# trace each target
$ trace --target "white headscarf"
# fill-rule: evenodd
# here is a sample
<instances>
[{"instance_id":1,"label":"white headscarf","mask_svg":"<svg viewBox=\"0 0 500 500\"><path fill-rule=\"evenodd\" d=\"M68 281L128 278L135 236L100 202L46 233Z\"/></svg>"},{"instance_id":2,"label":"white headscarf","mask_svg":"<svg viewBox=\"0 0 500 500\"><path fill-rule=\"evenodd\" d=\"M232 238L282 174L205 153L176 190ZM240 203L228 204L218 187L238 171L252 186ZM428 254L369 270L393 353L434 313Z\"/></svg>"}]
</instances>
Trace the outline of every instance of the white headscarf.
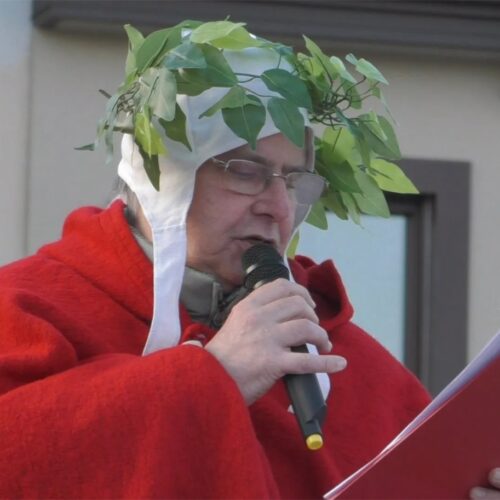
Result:
<instances>
[{"instance_id":1,"label":"white headscarf","mask_svg":"<svg viewBox=\"0 0 500 500\"><path fill-rule=\"evenodd\" d=\"M220 111L209 117L198 118L204 111L225 95L227 88L212 88L197 96L178 95L177 101L186 116L186 127L191 151L181 143L163 137L169 156L160 156L160 190L156 191L146 174L141 156L132 136L124 135L122 142L122 158L118 167L118 174L135 194L152 231L154 258L154 305L152 322L143 354L147 355L160 349L178 345L181 333L179 311L179 298L186 261L187 245L186 220L188 210L192 202L196 171L208 159L243 145L247 142L235 135L224 122ZM294 70L273 51L261 48L249 48L241 51L225 51L225 56L233 70L258 75L269 69L279 67L289 70ZM278 96L264 85L260 79L254 79L244 85L261 95ZM257 139L260 139L280 132L268 115ZM329 378L323 373L317 376L326 399L329 389ZM309 122L305 110L301 110L307 126ZM298 216L297 225L306 215L305 211ZM317 352L316 346L308 346L311 351Z\"/></svg>"},{"instance_id":2,"label":"white headscarf","mask_svg":"<svg viewBox=\"0 0 500 500\"><path fill-rule=\"evenodd\" d=\"M197 168L210 158L245 144L244 140L234 134L224 122L220 111L209 117L198 118L202 113L227 93L227 88L212 88L197 96L178 95L178 103L186 115L186 125L191 151L181 143L163 137L169 156L160 156L160 190L156 191L147 177L141 156L132 136L124 135L122 142L122 157L118 169L118 174L135 194L152 231L154 255L154 303L153 318L144 353L148 354L159 349L176 345L180 339L179 299L186 259L187 244L186 229L186 218L192 199ZM224 55L234 71L259 75L266 70L277 67L292 70L284 60L279 61L276 52L261 48L250 48L240 51L225 51ZM278 95L269 90L259 78L244 84L259 94ZM258 139L280 132L268 115Z\"/></svg>"}]
</instances>

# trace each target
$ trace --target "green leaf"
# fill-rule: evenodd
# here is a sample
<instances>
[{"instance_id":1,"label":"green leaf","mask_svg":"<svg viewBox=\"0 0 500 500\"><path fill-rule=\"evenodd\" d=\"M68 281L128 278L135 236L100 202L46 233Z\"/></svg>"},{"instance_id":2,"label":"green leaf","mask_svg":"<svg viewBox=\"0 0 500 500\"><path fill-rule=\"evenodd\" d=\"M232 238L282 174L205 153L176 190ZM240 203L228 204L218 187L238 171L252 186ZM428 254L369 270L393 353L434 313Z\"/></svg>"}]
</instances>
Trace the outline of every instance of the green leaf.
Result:
<instances>
[{"instance_id":1,"label":"green leaf","mask_svg":"<svg viewBox=\"0 0 500 500\"><path fill-rule=\"evenodd\" d=\"M252 36L250 34L244 27L241 26L236 28L226 35L220 38L214 39L210 43L217 48L233 50L241 50L250 47L258 47L263 45L259 39Z\"/></svg>"},{"instance_id":2,"label":"green leaf","mask_svg":"<svg viewBox=\"0 0 500 500\"><path fill-rule=\"evenodd\" d=\"M323 67L316 58L307 55L302 53L297 53L297 59L300 64L305 72L309 75L315 78L319 77L324 71Z\"/></svg>"},{"instance_id":3,"label":"green leaf","mask_svg":"<svg viewBox=\"0 0 500 500\"><path fill-rule=\"evenodd\" d=\"M238 83L237 79L232 69L226 60L221 51L209 45L203 45L202 50L207 63L207 68L204 70L199 70L204 72L206 79L214 85L225 86L232 86Z\"/></svg>"},{"instance_id":4,"label":"green leaf","mask_svg":"<svg viewBox=\"0 0 500 500\"><path fill-rule=\"evenodd\" d=\"M340 195L343 204L347 211L348 216L357 224L361 226L360 211L352 194L348 193L341 192Z\"/></svg>"},{"instance_id":5,"label":"green leaf","mask_svg":"<svg viewBox=\"0 0 500 500\"><path fill-rule=\"evenodd\" d=\"M226 108L222 109L223 118L225 123L237 136L242 138L248 142L252 149L256 149L256 143L257 137L265 122L266 116L266 111L260 100L252 96L248 98L255 103L245 105L237 108Z\"/></svg>"},{"instance_id":6,"label":"green leaf","mask_svg":"<svg viewBox=\"0 0 500 500\"><path fill-rule=\"evenodd\" d=\"M129 42L129 48L126 61L125 70L125 75L130 75L136 72L137 69L136 64L136 54L139 48L142 44L144 40L143 35L135 28L128 23L124 28L127 34Z\"/></svg>"},{"instance_id":7,"label":"green leaf","mask_svg":"<svg viewBox=\"0 0 500 500\"><path fill-rule=\"evenodd\" d=\"M267 108L276 127L292 142L301 148L304 147L305 125L304 118L297 107L288 101L281 98L273 97L268 100Z\"/></svg>"},{"instance_id":8,"label":"green leaf","mask_svg":"<svg viewBox=\"0 0 500 500\"><path fill-rule=\"evenodd\" d=\"M376 159L371 161L371 169L377 172L378 175L373 176L377 184L382 190L392 192L404 194L417 194L419 191L398 165L381 159Z\"/></svg>"},{"instance_id":9,"label":"green leaf","mask_svg":"<svg viewBox=\"0 0 500 500\"><path fill-rule=\"evenodd\" d=\"M191 146L187 137L186 124L186 117L183 111L180 106L176 102L175 114L175 118L171 121L168 122L164 120L160 119L159 120L160 125L162 126L166 134L171 140L179 142L183 144L192 152Z\"/></svg>"},{"instance_id":10,"label":"green leaf","mask_svg":"<svg viewBox=\"0 0 500 500\"><path fill-rule=\"evenodd\" d=\"M233 31L240 27L245 26L245 23L234 23L230 21L216 21L212 22L208 22L201 25L199 27L192 31L190 38L193 43L206 43L226 37Z\"/></svg>"},{"instance_id":11,"label":"green leaf","mask_svg":"<svg viewBox=\"0 0 500 500\"><path fill-rule=\"evenodd\" d=\"M350 164L346 161L334 164L326 165L320 160L318 160L316 166L319 173L326 178L335 190L354 193L360 193L361 190L356 180L355 172Z\"/></svg>"},{"instance_id":12,"label":"green leaf","mask_svg":"<svg viewBox=\"0 0 500 500\"><path fill-rule=\"evenodd\" d=\"M125 24L124 28L127 34L130 46L133 52L136 52L142 44L144 40L144 36L136 28L129 24Z\"/></svg>"},{"instance_id":13,"label":"green leaf","mask_svg":"<svg viewBox=\"0 0 500 500\"><path fill-rule=\"evenodd\" d=\"M156 84L158 80L159 70L158 68L150 67L145 70L145 71L138 79L139 86L135 94L135 111L140 111L146 106L148 106Z\"/></svg>"},{"instance_id":14,"label":"green leaf","mask_svg":"<svg viewBox=\"0 0 500 500\"><path fill-rule=\"evenodd\" d=\"M138 146L143 162L144 168L148 177L154 188L158 191L160 190L160 170L159 166L158 155L154 155L150 156L143 150L140 143L136 142Z\"/></svg>"},{"instance_id":15,"label":"green leaf","mask_svg":"<svg viewBox=\"0 0 500 500\"><path fill-rule=\"evenodd\" d=\"M332 77L326 71L322 62L315 56L308 56L303 54L299 54L294 64L302 78L306 78L307 82L308 92L313 104L312 112L320 117L319 121L321 122L324 111L323 103L331 97Z\"/></svg>"},{"instance_id":16,"label":"green leaf","mask_svg":"<svg viewBox=\"0 0 500 500\"><path fill-rule=\"evenodd\" d=\"M387 147L391 152L391 158L396 160L401 158L401 153L396 135L392 126L388 119L383 116L378 115L379 123L387 139L385 143Z\"/></svg>"},{"instance_id":17,"label":"green leaf","mask_svg":"<svg viewBox=\"0 0 500 500\"><path fill-rule=\"evenodd\" d=\"M387 114L391 119L393 123L397 123L393 116L390 110L387 102L385 98L385 96L379 87L378 86L372 91L372 95L375 95L381 102ZM381 118L379 115L379 119ZM397 144L397 139L396 142Z\"/></svg>"},{"instance_id":18,"label":"green leaf","mask_svg":"<svg viewBox=\"0 0 500 500\"><path fill-rule=\"evenodd\" d=\"M152 125L150 121L150 115L147 107L143 110L135 115L134 137L146 155L151 158L152 156L166 153L166 149L160 135Z\"/></svg>"},{"instance_id":19,"label":"green leaf","mask_svg":"<svg viewBox=\"0 0 500 500\"><path fill-rule=\"evenodd\" d=\"M178 46L182 43L183 38L182 33L183 28L182 25L177 25L172 27L166 44L155 62L155 65L158 65L161 61L165 54L169 52L174 48Z\"/></svg>"},{"instance_id":20,"label":"green leaf","mask_svg":"<svg viewBox=\"0 0 500 500\"><path fill-rule=\"evenodd\" d=\"M346 68L342 60L336 56L332 56L331 55L330 60L332 64L335 68L340 77L347 82L350 82L351 84L355 84L357 83L356 79L352 76Z\"/></svg>"},{"instance_id":21,"label":"green leaf","mask_svg":"<svg viewBox=\"0 0 500 500\"><path fill-rule=\"evenodd\" d=\"M139 144L146 153L150 156L152 155L151 148L152 150L151 141L151 133L150 129L149 116L144 111L136 114L135 118L134 131L134 136Z\"/></svg>"},{"instance_id":22,"label":"green leaf","mask_svg":"<svg viewBox=\"0 0 500 500\"><path fill-rule=\"evenodd\" d=\"M190 80L187 78L193 78L192 74L187 73L190 71L197 71L195 70L185 70L181 68L176 72L177 90L178 94L192 96L196 96L200 94L211 87L211 84L198 77L198 80Z\"/></svg>"},{"instance_id":23,"label":"green leaf","mask_svg":"<svg viewBox=\"0 0 500 500\"><path fill-rule=\"evenodd\" d=\"M359 119L363 121L364 125L366 125L375 136L383 142L386 143L387 139L388 139L386 135L379 122L378 117L374 111L371 111L367 114L359 116Z\"/></svg>"},{"instance_id":24,"label":"green leaf","mask_svg":"<svg viewBox=\"0 0 500 500\"><path fill-rule=\"evenodd\" d=\"M294 233L294 234L292 238L287 247L287 257L291 259L295 257L300 239L300 234L298 230Z\"/></svg>"},{"instance_id":25,"label":"green leaf","mask_svg":"<svg viewBox=\"0 0 500 500\"><path fill-rule=\"evenodd\" d=\"M356 66L358 63L358 59L351 53L344 58L353 65Z\"/></svg>"},{"instance_id":26,"label":"green leaf","mask_svg":"<svg viewBox=\"0 0 500 500\"><path fill-rule=\"evenodd\" d=\"M269 90L277 92L286 99L290 101L297 106L312 110L312 102L307 88L303 80L287 71L279 68L275 68L266 71L262 73L261 78Z\"/></svg>"},{"instance_id":27,"label":"green leaf","mask_svg":"<svg viewBox=\"0 0 500 500\"><path fill-rule=\"evenodd\" d=\"M245 92L243 88L239 86L235 86L230 89L222 98L206 110L198 118L211 116L221 109L224 108L234 108L241 107L247 104L256 105L255 101L250 98Z\"/></svg>"},{"instance_id":28,"label":"green leaf","mask_svg":"<svg viewBox=\"0 0 500 500\"><path fill-rule=\"evenodd\" d=\"M321 198L321 200L325 206L336 214L340 219L344 220L348 220L348 213L343 203L339 193L334 191L329 191L327 195Z\"/></svg>"},{"instance_id":29,"label":"green leaf","mask_svg":"<svg viewBox=\"0 0 500 500\"><path fill-rule=\"evenodd\" d=\"M357 205L362 212L367 214L380 216L383 217L389 217L390 213L388 205L383 193L373 178L363 172L359 171L356 174L356 179L362 190L362 194L353 193L352 195Z\"/></svg>"},{"instance_id":30,"label":"green leaf","mask_svg":"<svg viewBox=\"0 0 500 500\"><path fill-rule=\"evenodd\" d=\"M305 221L314 226L324 230L328 229L328 224L323 203L321 201L317 201L312 207Z\"/></svg>"},{"instance_id":31,"label":"green leaf","mask_svg":"<svg viewBox=\"0 0 500 500\"><path fill-rule=\"evenodd\" d=\"M353 167L363 164L369 168L371 157L371 150L363 132L356 120L347 118L343 113L338 110L336 112L339 121L345 125L346 129L355 141L352 156L352 160L348 158Z\"/></svg>"},{"instance_id":32,"label":"green leaf","mask_svg":"<svg viewBox=\"0 0 500 500\"><path fill-rule=\"evenodd\" d=\"M339 74L335 65L326 54L325 55L318 45L306 36L303 36L305 43L306 47L310 53L318 62L323 69L324 72L328 74L331 80L334 80Z\"/></svg>"},{"instance_id":33,"label":"green leaf","mask_svg":"<svg viewBox=\"0 0 500 500\"><path fill-rule=\"evenodd\" d=\"M167 68L173 70L181 68L206 68L207 63L201 49L196 44L186 41L170 50L166 55L163 61L163 65Z\"/></svg>"},{"instance_id":34,"label":"green leaf","mask_svg":"<svg viewBox=\"0 0 500 500\"><path fill-rule=\"evenodd\" d=\"M373 154L370 148L370 143L365 139L365 135L361 135L363 136L356 137L356 143L357 147L356 148L359 153L361 158L361 162L365 167L369 168L371 164Z\"/></svg>"},{"instance_id":35,"label":"green leaf","mask_svg":"<svg viewBox=\"0 0 500 500\"><path fill-rule=\"evenodd\" d=\"M358 120L356 125L362 134L362 137L357 137L358 144L361 149L362 155L364 152L363 148L369 147L375 153L386 159L395 160L400 158L399 148L396 152L388 141L384 141L374 133L369 125L362 120ZM363 157L363 160L366 166L369 166L369 158Z\"/></svg>"},{"instance_id":36,"label":"green leaf","mask_svg":"<svg viewBox=\"0 0 500 500\"><path fill-rule=\"evenodd\" d=\"M162 30L156 31L147 36L140 47L136 55L137 71L141 73L151 66L163 51L167 44L168 39L171 32L171 28L167 28Z\"/></svg>"},{"instance_id":37,"label":"green leaf","mask_svg":"<svg viewBox=\"0 0 500 500\"><path fill-rule=\"evenodd\" d=\"M350 104L353 109L361 109L362 105L362 99L357 89L357 86L353 84L349 81L342 79L342 88L344 89L346 97L349 99Z\"/></svg>"},{"instance_id":38,"label":"green leaf","mask_svg":"<svg viewBox=\"0 0 500 500\"><path fill-rule=\"evenodd\" d=\"M319 141L320 145L318 153L318 159L322 161L327 166L340 164L346 161L354 168L358 167L361 162L359 152L355 149L356 145L356 141L350 131L344 127L339 127L335 129L329 127L325 129L322 137Z\"/></svg>"},{"instance_id":39,"label":"green leaf","mask_svg":"<svg viewBox=\"0 0 500 500\"><path fill-rule=\"evenodd\" d=\"M236 76L219 49L206 44L200 46L207 63L207 67L198 69L186 69L180 70L182 78L186 83L202 86L206 88L214 87L232 87L238 83Z\"/></svg>"},{"instance_id":40,"label":"green leaf","mask_svg":"<svg viewBox=\"0 0 500 500\"><path fill-rule=\"evenodd\" d=\"M101 138L105 131L107 126L107 122L106 118L101 118L98 122L97 131L96 136L97 134L97 139Z\"/></svg>"},{"instance_id":41,"label":"green leaf","mask_svg":"<svg viewBox=\"0 0 500 500\"><path fill-rule=\"evenodd\" d=\"M177 25L179 27L191 30L193 30L204 24L202 21L196 20L186 19L188 20L184 20Z\"/></svg>"},{"instance_id":42,"label":"green leaf","mask_svg":"<svg viewBox=\"0 0 500 500\"><path fill-rule=\"evenodd\" d=\"M263 38L257 37L261 44L261 47L271 49L275 51L282 57L286 59L286 60L295 59L294 51L292 47L278 42L272 42Z\"/></svg>"},{"instance_id":43,"label":"green leaf","mask_svg":"<svg viewBox=\"0 0 500 500\"><path fill-rule=\"evenodd\" d=\"M358 72L368 78L368 80L377 81L381 83L388 84L388 82L379 70L371 63L365 59L361 58L361 59L357 60L355 67Z\"/></svg>"},{"instance_id":44,"label":"green leaf","mask_svg":"<svg viewBox=\"0 0 500 500\"><path fill-rule=\"evenodd\" d=\"M118 112L118 102L121 96L118 92L112 96L108 101L106 105L106 117L105 121L103 125L102 131L106 148L106 163L109 163L112 159L114 147L113 142L113 138L114 126L115 122Z\"/></svg>"},{"instance_id":45,"label":"green leaf","mask_svg":"<svg viewBox=\"0 0 500 500\"><path fill-rule=\"evenodd\" d=\"M363 138L363 133L358 127L356 119L352 119L347 117L338 107L335 111L336 116L338 121L346 127L355 139Z\"/></svg>"},{"instance_id":46,"label":"green leaf","mask_svg":"<svg viewBox=\"0 0 500 500\"><path fill-rule=\"evenodd\" d=\"M154 115L167 121L170 121L174 118L176 109L176 100L177 86L174 74L165 67L160 67L157 78L155 82L154 87L149 100L149 105Z\"/></svg>"}]
</instances>

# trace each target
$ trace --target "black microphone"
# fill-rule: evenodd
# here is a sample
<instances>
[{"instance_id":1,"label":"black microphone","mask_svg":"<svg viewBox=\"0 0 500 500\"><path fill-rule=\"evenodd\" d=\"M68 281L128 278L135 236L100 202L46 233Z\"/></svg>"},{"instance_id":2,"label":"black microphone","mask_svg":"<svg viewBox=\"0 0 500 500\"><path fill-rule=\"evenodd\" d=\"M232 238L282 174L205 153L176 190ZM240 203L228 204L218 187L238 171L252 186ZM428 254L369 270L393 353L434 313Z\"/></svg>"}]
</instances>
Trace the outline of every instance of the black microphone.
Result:
<instances>
[{"instance_id":1,"label":"black microphone","mask_svg":"<svg viewBox=\"0 0 500 500\"><path fill-rule=\"evenodd\" d=\"M323 441L321 426L324 420L327 408L316 375L312 374L289 374L284 377L288 393L298 422L306 442L307 447L312 450L316 450L322 447ZM277 250L270 245L262 243L251 247L242 255L242 263L245 274L244 286L249 290L253 290L264 284L279 278L289 279L289 272ZM293 352L308 352L306 345L291 347Z\"/></svg>"}]
</instances>

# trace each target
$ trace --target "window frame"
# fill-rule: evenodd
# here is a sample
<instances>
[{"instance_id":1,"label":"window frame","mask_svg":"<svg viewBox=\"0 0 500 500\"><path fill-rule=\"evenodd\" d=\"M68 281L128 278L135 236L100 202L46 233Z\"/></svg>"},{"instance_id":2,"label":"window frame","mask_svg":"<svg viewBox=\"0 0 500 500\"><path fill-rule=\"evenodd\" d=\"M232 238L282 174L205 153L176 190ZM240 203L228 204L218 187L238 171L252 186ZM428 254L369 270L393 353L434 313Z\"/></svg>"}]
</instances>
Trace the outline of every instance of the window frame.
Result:
<instances>
[{"instance_id":1,"label":"window frame","mask_svg":"<svg viewBox=\"0 0 500 500\"><path fill-rule=\"evenodd\" d=\"M436 394L465 366L467 358L469 226L470 194L470 167L469 163L435 160L406 159L401 162L402 167L420 190L419 195L389 195L388 200L392 213L406 216L408 221L407 240L406 290L405 351L405 363L420 379L432 394Z\"/></svg>"}]
</instances>

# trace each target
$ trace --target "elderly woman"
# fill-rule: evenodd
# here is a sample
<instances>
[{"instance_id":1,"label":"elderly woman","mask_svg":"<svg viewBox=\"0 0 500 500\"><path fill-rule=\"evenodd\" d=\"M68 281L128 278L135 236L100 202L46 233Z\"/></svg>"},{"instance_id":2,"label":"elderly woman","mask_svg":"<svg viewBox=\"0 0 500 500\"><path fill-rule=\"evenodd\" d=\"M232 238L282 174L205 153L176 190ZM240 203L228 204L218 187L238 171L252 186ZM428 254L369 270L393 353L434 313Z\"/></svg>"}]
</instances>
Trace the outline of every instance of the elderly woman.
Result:
<instances>
[{"instance_id":1,"label":"elderly woman","mask_svg":"<svg viewBox=\"0 0 500 500\"><path fill-rule=\"evenodd\" d=\"M234 134L230 113L246 106L259 108L280 94L259 78L247 77L244 97L211 113L203 113L223 98L228 89L213 84L197 93L189 90L199 69L210 82L211 61L222 53L234 74L259 75L277 68L293 75L294 69L278 46L258 46L256 37L245 38L240 25L228 31L249 45L231 51L210 41L197 41L198 26L184 25L155 52L154 33L145 40L128 27L135 64L114 103L101 132L125 130L118 173L125 183L121 195L106 208L81 208L68 217L61 240L40 249L36 255L2 268L0 302L0 437L2 443L0 497L63 498L202 498L318 497L369 460L428 403L429 397L418 381L377 342L350 321L353 311L338 273L331 261L318 265L301 256L287 262L294 279L272 281L251 292L244 286L243 253L257 243L265 243L284 257L295 230L326 189L326 181L314 171L314 144L306 110L300 107L301 138L289 132L269 106L255 134ZM322 425L323 447L315 452L306 447L282 379L284 374L316 373L329 409ZM150 97L162 81L149 79L148 70L162 67L165 81L175 72L178 90L173 95L176 116L186 121L180 133L152 101L145 105L138 94L144 81ZM133 125L121 123L114 108L126 99ZM310 352L294 352L290 348L308 343ZM155 147L158 122L166 127ZM202 51L207 65L199 63L197 48ZM243 120L257 110L246 108ZM251 96L263 96L260 104Z\"/></svg>"}]
</instances>

